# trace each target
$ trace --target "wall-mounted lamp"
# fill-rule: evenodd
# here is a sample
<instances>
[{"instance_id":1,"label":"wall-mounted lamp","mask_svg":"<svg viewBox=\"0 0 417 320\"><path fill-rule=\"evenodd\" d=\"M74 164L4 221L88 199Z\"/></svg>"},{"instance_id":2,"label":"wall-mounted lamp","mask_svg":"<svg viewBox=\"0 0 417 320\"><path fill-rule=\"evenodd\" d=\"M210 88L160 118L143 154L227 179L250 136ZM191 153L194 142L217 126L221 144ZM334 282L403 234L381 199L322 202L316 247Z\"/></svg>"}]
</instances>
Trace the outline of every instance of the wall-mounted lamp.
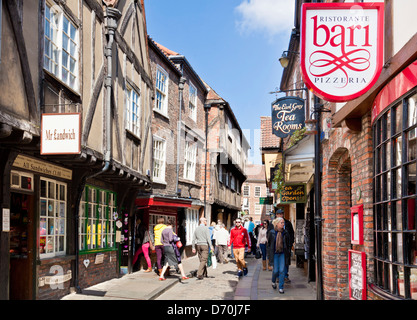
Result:
<instances>
[{"instance_id":1,"label":"wall-mounted lamp","mask_svg":"<svg viewBox=\"0 0 417 320\"><path fill-rule=\"evenodd\" d=\"M308 119L310 120L305 120L305 124L306 130L305 134L310 135L316 135L318 132L316 128L316 126L317 120L313 119Z\"/></svg>"},{"instance_id":2,"label":"wall-mounted lamp","mask_svg":"<svg viewBox=\"0 0 417 320\"><path fill-rule=\"evenodd\" d=\"M289 59L288 55L291 54L299 54L299 52L295 51L284 51L282 55L279 59L279 61L282 67L285 68L287 67L289 63Z\"/></svg>"}]
</instances>

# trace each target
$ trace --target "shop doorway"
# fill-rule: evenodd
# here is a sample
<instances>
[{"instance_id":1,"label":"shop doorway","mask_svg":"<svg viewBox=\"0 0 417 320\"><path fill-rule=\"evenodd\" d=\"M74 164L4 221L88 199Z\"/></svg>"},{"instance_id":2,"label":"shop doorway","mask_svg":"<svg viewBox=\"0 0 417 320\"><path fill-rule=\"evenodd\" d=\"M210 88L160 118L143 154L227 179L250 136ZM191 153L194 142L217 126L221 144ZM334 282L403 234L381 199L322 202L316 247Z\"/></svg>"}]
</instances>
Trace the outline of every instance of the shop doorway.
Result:
<instances>
[{"instance_id":1,"label":"shop doorway","mask_svg":"<svg viewBox=\"0 0 417 320\"><path fill-rule=\"evenodd\" d=\"M33 195L11 192L10 215L10 289L9 293L10 300L29 300L33 299L33 263L34 243L33 239L34 233L34 213L35 203Z\"/></svg>"}]
</instances>

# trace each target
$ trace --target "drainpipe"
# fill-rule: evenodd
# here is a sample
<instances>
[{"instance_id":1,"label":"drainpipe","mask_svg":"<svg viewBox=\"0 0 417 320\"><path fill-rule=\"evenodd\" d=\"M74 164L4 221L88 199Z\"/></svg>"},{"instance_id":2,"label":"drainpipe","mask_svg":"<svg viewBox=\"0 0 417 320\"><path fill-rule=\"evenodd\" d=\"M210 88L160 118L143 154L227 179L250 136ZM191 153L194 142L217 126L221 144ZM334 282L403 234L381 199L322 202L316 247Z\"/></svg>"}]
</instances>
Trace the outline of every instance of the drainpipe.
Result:
<instances>
[{"instance_id":1,"label":"drainpipe","mask_svg":"<svg viewBox=\"0 0 417 320\"><path fill-rule=\"evenodd\" d=\"M204 104L205 116L205 162L204 185L204 216L207 220L206 203L206 202L207 194L206 196L207 188L207 164L208 144L208 114L210 110L211 106L211 104Z\"/></svg>"},{"instance_id":2,"label":"drainpipe","mask_svg":"<svg viewBox=\"0 0 417 320\"><path fill-rule=\"evenodd\" d=\"M76 231L75 242L76 259L75 268L75 289L77 293L83 292L79 286L79 269L78 265L79 257L79 238L78 234L79 226L79 207L83 191L87 180L97 176L105 172L109 169L110 165L112 146L111 135L112 137L111 126L111 105L112 83L112 48L114 40L114 35L117 28L117 23L121 16L121 12L117 9L109 7L106 8L106 24L108 35L108 42L104 52L107 62L107 74L104 85L106 89L105 116L105 134L106 138L105 141L104 160L105 164L102 169L102 170L88 176L82 178L78 188L75 211L75 233Z\"/></svg>"},{"instance_id":3,"label":"drainpipe","mask_svg":"<svg viewBox=\"0 0 417 320\"><path fill-rule=\"evenodd\" d=\"M182 111L183 95L184 83L185 85L186 78L185 78L181 76L179 83L179 116L177 128L177 151L176 172L176 183L175 192L178 197L180 195L180 191L178 190L179 178L180 155L181 139L182 118L181 111Z\"/></svg>"},{"instance_id":4,"label":"drainpipe","mask_svg":"<svg viewBox=\"0 0 417 320\"><path fill-rule=\"evenodd\" d=\"M314 94L314 110L316 117L316 129L317 133L315 136L315 176L314 180L315 196L315 215L316 243L316 257L317 279L316 285L317 289L317 300L324 300L323 281L322 256L322 226L321 197L321 164L320 153L321 113L323 111L318 97ZM317 3L321 3L323 0L314 0L311 2Z\"/></svg>"}]
</instances>

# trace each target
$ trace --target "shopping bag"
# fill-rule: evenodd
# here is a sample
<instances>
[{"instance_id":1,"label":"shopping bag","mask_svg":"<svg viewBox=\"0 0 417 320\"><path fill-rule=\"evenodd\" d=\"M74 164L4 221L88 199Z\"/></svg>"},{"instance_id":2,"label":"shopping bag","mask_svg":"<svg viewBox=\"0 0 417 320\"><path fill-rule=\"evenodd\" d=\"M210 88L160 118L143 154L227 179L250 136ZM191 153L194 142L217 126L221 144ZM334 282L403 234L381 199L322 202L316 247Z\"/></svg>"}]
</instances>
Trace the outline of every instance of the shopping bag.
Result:
<instances>
[{"instance_id":1,"label":"shopping bag","mask_svg":"<svg viewBox=\"0 0 417 320\"><path fill-rule=\"evenodd\" d=\"M212 259L211 254L208 255L207 265L209 268L212 264Z\"/></svg>"},{"instance_id":2,"label":"shopping bag","mask_svg":"<svg viewBox=\"0 0 417 320\"><path fill-rule=\"evenodd\" d=\"M213 269L216 269L217 265L217 259L213 251L212 254L212 259L211 257Z\"/></svg>"}]
</instances>

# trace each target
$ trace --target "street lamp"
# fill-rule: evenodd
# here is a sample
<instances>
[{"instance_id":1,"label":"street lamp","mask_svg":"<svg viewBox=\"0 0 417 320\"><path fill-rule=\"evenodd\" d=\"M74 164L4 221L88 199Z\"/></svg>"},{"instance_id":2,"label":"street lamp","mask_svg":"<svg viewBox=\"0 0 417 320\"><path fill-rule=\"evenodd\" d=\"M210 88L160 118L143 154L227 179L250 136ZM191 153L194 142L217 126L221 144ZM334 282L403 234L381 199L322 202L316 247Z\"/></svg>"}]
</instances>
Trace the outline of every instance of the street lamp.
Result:
<instances>
[{"instance_id":1,"label":"street lamp","mask_svg":"<svg viewBox=\"0 0 417 320\"><path fill-rule=\"evenodd\" d=\"M300 54L296 51L284 51L279 59L279 61L282 67L285 68L288 66L289 62L290 58L289 60L288 54Z\"/></svg>"},{"instance_id":2,"label":"street lamp","mask_svg":"<svg viewBox=\"0 0 417 320\"><path fill-rule=\"evenodd\" d=\"M324 300L323 287L322 258L322 223L323 221L321 213L321 172L320 149L321 115L322 112L330 112L330 110L324 109L318 97L314 94L314 103L313 112L315 116L314 119L310 119L304 122L307 128L307 134L314 134L314 152L315 156L314 163L314 193L315 199L314 204L315 242L316 250L317 290L317 300ZM280 59L279 60L283 68L287 67L289 63L288 53L300 54L298 52L292 51L284 51Z\"/></svg>"}]
</instances>

